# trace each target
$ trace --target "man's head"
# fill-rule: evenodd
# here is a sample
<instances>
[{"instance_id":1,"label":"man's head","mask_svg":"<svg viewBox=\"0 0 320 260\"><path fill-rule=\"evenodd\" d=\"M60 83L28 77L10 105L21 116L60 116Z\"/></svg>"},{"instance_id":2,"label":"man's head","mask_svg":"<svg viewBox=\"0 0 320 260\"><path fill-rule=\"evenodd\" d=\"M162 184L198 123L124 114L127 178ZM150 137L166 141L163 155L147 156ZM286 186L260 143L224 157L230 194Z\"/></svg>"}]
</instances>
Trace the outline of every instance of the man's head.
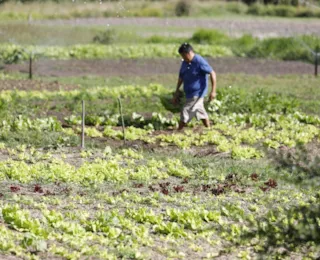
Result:
<instances>
[{"instance_id":1,"label":"man's head","mask_svg":"<svg viewBox=\"0 0 320 260\"><path fill-rule=\"evenodd\" d=\"M191 62L195 54L194 53L193 49L191 45L187 43L183 43L180 47L178 51L179 51L179 53L184 60L184 61L189 62Z\"/></svg>"}]
</instances>

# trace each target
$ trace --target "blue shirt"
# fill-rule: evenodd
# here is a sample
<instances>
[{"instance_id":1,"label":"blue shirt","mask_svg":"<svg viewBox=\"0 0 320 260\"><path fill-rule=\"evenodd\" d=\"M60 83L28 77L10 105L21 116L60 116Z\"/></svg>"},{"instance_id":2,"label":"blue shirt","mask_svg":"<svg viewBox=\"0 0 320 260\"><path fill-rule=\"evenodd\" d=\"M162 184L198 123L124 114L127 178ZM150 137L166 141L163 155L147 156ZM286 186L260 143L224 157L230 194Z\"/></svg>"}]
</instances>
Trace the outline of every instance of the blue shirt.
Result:
<instances>
[{"instance_id":1,"label":"blue shirt","mask_svg":"<svg viewBox=\"0 0 320 260\"><path fill-rule=\"evenodd\" d=\"M196 53L194 57L190 63L183 61L180 68L179 77L183 80L184 90L186 94L186 98L199 97L203 97L207 94L208 88L207 78L207 74L210 74L213 70L212 68L204 58L197 54Z\"/></svg>"}]
</instances>

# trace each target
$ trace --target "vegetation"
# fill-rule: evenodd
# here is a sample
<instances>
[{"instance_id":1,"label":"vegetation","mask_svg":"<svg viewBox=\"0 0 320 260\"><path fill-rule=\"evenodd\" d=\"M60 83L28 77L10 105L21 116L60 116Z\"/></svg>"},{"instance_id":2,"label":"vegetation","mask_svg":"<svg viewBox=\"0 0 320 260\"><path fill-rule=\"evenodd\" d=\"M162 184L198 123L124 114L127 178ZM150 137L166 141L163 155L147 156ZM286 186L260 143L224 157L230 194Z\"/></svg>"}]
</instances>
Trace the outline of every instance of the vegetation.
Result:
<instances>
[{"instance_id":1,"label":"vegetation","mask_svg":"<svg viewBox=\"0 0 320 260\"><path fill-rule=\"evenodd\" d=\"M194 131L189 128L179 133L167 129L176 128L178 107L170 105L172 89L155 84L148 86L121 86L117 80L109 81L114 87L94 87L105 82L103 78L63 79L66 83L82 83L82 88L66 91L24 91L14 90L1 92L0 150L2 157L0 164L0 219L3 224L0 229L0 254L21 257L27 259L40 259L52 257L67 259L78 259L82 257L93 257L101 259L152 259L156 257L176 258L201 257L210 259L217 256L236 257L244 259L260 257L266 255L282 258L308 255L312 260L319 257L318 235L319 167L320 117L300 112L309 95L317 100L318 80L313 78L304 78L303 83L299 76L292 76L261 78L256 76L233 75L221 76L218 84L231 86L218 88L218 99L209 105L208 110L214 126L208 130L200 129L193 121ZM81 99L87 101L86 133L87 149L79 150L79 119ZM119 128L117 100L119 96L123 99L126 127L127 147L122 147L123 135ZM2 80L20 80L22 75L1 75ZM269 86L269 90L254 89L258 86ZM59 120L48 116L52 113L60 116ZM300 97L298 102L293 96Z\"/></svg>"},{"instance_id":2,"label":"vegetation","mask_svg":"<svg viewBox=\"0 0 320 260\"><path fill-rule=\"evenodd\" d=\"M176 131L184 96L178 106L171 103L177 77L176 73L167 75L127 75L119 77L38 77L28 81L24 73L0 74L0 259L211 259L215 258L238 259L319 259L320 170L320 105L319 78L303 75L267 76L232 74L218 74L217 98L212 102L204 102L213 126L208 130L194 120L182 131ZM154 27L144 27L137 30L113 28L85 27L55 27L61 36L46 31L48 27L4 23L0 24L1 32L11 36L1 42L0 57L2 62L11 63L26 61L32 54L34 58L73 59L164 57L178 57L177 49L182 40L189 40L202 56L239 56L312 61L302 41L314 48L319 47L319 38L308 36L259 40L249 35L233 38L217 31L200 30L184 38L153 35ZM39 3L17 4L15 12L7 9L14 4L10 1L4 4L0 16L15 15L12 19L26 19L30 11L33 18L61 18L117 15L115 9L105 7L120 6L121 2L109 2L97 9L97 3L75 4L72 12L69 3ZM132 6L127 16L173 16L177 2L166 1L128 2ZM180 15L214 15L208 12L209 1L202 1L188 12L183 11ZM244 14L250 7L236 3L219 3L224 13L237 12ZM80 149L82 99L86 101L85 132L85 148ZM120 121L118 98L122 99L125 135ZM150 31L144 38L138 33ZM124 16L125 10L121 9L119 16Z\"/></svg>"},{"instance_id":3,"label":"vegetation","mask_svg":"<svg viewBox=\"0 0 320 260\"><path fill-rule=\"evenodd\" d=\"M32 53L35 57L42 57L58 59L69 59L73 58L80 59L128 58L169 57L179 57L177 50L179 46L178 40L167 37L155 36L151 37L146 40L146 44L129 45L129 43L115 44L122 40L117 40L117 34L112 30L101 33L95 36L93 41L104 44L104 45L93 44L77 45L65 47L61 46L26 46L11 44L4 44L0 45L0 59L5 63L15 63L27 60ZM275 38L260 40L249 35L245 35L239 38L232 38L221 32L214 30L199 29L188 41L195 44L195 49L200 55L208 57L215 57L236 56L256 58L268 58L284 60L298 60L314 62L314 58L307 46L314 50L320 47L320 38L315 36L307 36Z\"/></svg>"},{"instance_id":4,"label":"vegetation","mask_svg":"<svg viewBox=\"0 0 320 260\"><path fill-rule=\"evenodd\" d=\"M320 13L318 9L307 6L296 6L299 2L295 0L289 1L278 1L275 6L273 1L263 1L268 5L262 5L253 0L244 0L245 3L239 2L193 1L188 0L174 1L104 1L100 3L92 1L83 2L53 1L18 1L20 2L2 0L1 5L2 11L0 15L1 20L22 20L45 19L61 19L84 18L111 17L171 17L178 16L211 17L231 15L236 16L255 15L289 17L311 17L318 18Z\"/></svg>"},{"instance_id":5,"label":"vegetation","mask_svg":"<svg viewBox=\"0 0 320 260\"><path fill-rule=\"evenodd\" d=\"M210 167L204 166L209 163L208 159L195 158L191 160L183 154L179 154L168 160L154 154L150 155L131 150L111 151L110 147L101 153L93 150L80 153L85 163L77 168L63 160L67 157L62 153L43 156L40 152L19 147L18 150L10 150L14 159L19 155L20 160L12 162L11 160L0 162L2 182L0 186L2 197L6 199L0 201L2 224L0 250L5 254L12 254L28 259L55 257L66 259L78 259L82 257L96 257L100 259L115 259L119 258L132 259L150 259L156 256L179 258L190 256L210 258L220 255L226 256L235 255L240 258L246 259L267 254L280 257L303 256L307 255L311 258L319 257L317 217L318 213L319 195L316 189L296 186L298 175L284 169L280 170L260 160L233 163L228 159L210 159ZM31 159L35 161L31 165L24 162ZM54 156L60 159L49 159Z\"/></svg>"},{"instance_id":6,"label":"vegetation","mask_svg":"<svg viewBox=\"0 0 320 260\"><path fill-rule=\"evenodd\" d=\"M251 6L248 9L247 13L249 14L261 16L268 16L289 17L313 17L320 18L320 8L318 9L316 8L312 9L304 7L300 7L298 8L293 6L283 5L269 5L265 6L260 4L255 4Z\"/></svg>"},{"instance_id":7,"label":"vegetation","mask_svg":"<svg viewBox=\"0 0 320 260\"><path fill-rule=\"evenodd\" d=\"M105 46L101 45L78 45L66 47L54 46L23 46L8 44L4 44L0 46L0 59L5 63L16 63L20 61L28 60L31 54L36 57L42 57L58 59L72 59L70 58L83 59L125 58L172 57L179 57L179 53L177 51L178 45L174 44L161 45L155 44L127 45L109 45ZM204 56L215 57L228 56L232 55L231 51L227 48L222 46L198 45L197 47L197 52Z\"/></svg>"}]
</instances>

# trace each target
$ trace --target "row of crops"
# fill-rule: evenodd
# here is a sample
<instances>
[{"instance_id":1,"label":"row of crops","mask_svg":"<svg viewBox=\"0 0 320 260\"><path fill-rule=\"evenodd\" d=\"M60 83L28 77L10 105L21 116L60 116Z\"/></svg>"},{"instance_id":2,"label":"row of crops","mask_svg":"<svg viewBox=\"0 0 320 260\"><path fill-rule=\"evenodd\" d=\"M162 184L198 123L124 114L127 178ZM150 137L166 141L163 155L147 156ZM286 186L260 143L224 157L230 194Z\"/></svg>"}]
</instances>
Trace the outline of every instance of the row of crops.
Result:
<instances>
[{"instance_id":1,"label":"row of crops","mask_svg":"<svg viewBox=\"0 0 320 260\"><path fill-rule=\"evenodd\" d=\"M243 171L239 168L237 173L219 173L221 165L216 164L216 168L187 167L180 159L166 159L154 158L130 149L125 149L117 153L110 149L90 155L94 160L86 160L79 168L64 162L66 155L60 154L42 156L39 157L39 151L20 146L17 150L11 149L10 159L1 162L0 167L1 190L0 211L0 220L4 225L0 225L0 251L16 255L25 259L42 259L48 257L61 257L65 259L78 259L82 257L96 257L100 259L151 259L156 256L169 258L182 259L191 255L205 259L230 254L239 259L248 259L252 256L264 255L268 252L283 258L281 247L285 247L288 255L290 251L312 257L316 256L320 246L313 241L319 241L319 227L317 221L319 194L305 188L295 189L290 183L280 182L268 177L265 166L256 164L254 172ZM32 164L26 158L37 158ZM18 159L18 154L24 154L25 158Z\"/></svg>"},{"instance_id":2,"label":"row of crops","mask_svg":"<svg viewBox=\"0 0 320 260\"><path fill-rule=\"evenodd\" d=\"M0 59L5 63L15 63L21 61L28 60L30 56L51 58L58 59L72 59L70 58L83 59L128 58L143 58L166 57L179 57L177 50L179 46L176 44L169 44L165 45L153 44L129 45L76 45L68 47L54 46L24 46L18 45L4 44L0 46ZM226 47L220 46L200 45L196 47L199 54L204 56L213 57L229 56L232 55L232 51Z\"/></svg>"},{"instance_id":3,"label":"row of crops","mask_svg":"<svg viewBox=\"0 0 320 260\"><path fill-rule=\"evenodd\" d=\"M57 133L58 137L56 143L62 146L71 140L76 140L81 133L80 100L84 99L88 101L88 110L85 120L87 126L85 132L88 137L98 140L102 138L118 140L139 141L146 144L165 147L172 145L181 149L188 149L195 146L202 147L209 145L214 145L218 152L227 152L235 159L263 158L265 149L277 149L281 147L294 147L307 144L320 139L320 118L314 115L310 115L300 112L294 99L289 99L273 94L260 92L248 94L245 99L241 98L244 93L239 90L224 89L218 90L218 99L208 105L209 116L213 124L212 129L203 129L196 132L190 129L180 133L170 132L161 132L157 130L176 129L178 124L179 118L178 114L166 109L170 101L170 90L160 85L151 85L149 86L126 86L114 88L99 87L95 89L51 92L41 91L5 91L0 94L2 105L3 120L0 124L0 135L4 141L12 133L39 132ZM39 113L39 106L42 114L44 107L38 104L49 104L50 108L48 112L52 111L51 103L55 104L53 108L58 112L60 108L54 103L59 100L63 109L68 108L70 114L60 121L52 117L45 117L32 119L32 115ZM117 96L125 100L130 97L130 101L124 104L126 132L125 137L120 129L121 122L117 104ZM142 115L147 111L145 107L141 108L132 106L136 99L142 99L151 104L151 113L147 116ZM190 126L197 126L199 122L193 121ZM155 98L159 98L158 105L154 105ZM28 111L29 115L21 115L23 111ZM12 111L15 111L16 115L12 117ZM167 103L159 101L164 98ZM253 100L250 105L247 100ZM106 107L111 108L106 112ZM23 102L28 105L21 105Z\"/></svg>"},{"instance_id":4,"label":"row of crops","mask_svg":"<svg viewBox=\"0 0 320 260\"><path fill-rule=\"evenodd\" d=\"M210 259L221 256L236 259L262 258L269 254L271 259L303 257L314 259L319 258L319 197L317 172L319 167L317 159L302 162L295 158L293 163L286 167L280 162L282 155L303 146L320 145L320 117L300 112L299 102L292 98L259 90L248 93L238 88L219 88L216 100L206 106L213 124L212 129L202 129L194 120L184 132L173 131L177 126L179 108L171 105L172 90L156 83L146 86L122 86L111 88L106 86L68 91L28 91L10 90L0 92L0 111L2 119L0 123L0 254L11 255L25 259L46 259L51 258L74 259L92 258L103 259ZM95 141L101 147L79 150L81 100L86 100L86 142ZM132 148L118 149L124 140L117 101L118 96L123 102L126 141ZM57 138L48 146L37 142L42 138L53 135ZM214 156L202 157L193 151L207 148ZM12 139L17 139L20 145L12 145ZM56 114L58 118L49 115Z\"/></svg>"},{"instance_id":5,"label":"row of crops","mask_svg":"<svg viewBox=\"0 0 320 260\"><path fill-rule=\"evenodd\" d=\"M43 46L39 45L33 46L29 45L5 44L0 44L0 60L5 63L16 63L22 61L28 60L30 56L37 58L42 57L56 59L105 59L134 58L165 58L179 57L178 50L180 43L171 43L166 42L152 43L144 43L132 45L121 43L107 45L93 44L82 44L70 46ZM205 57L222 57L235 56L255 58L269 58L283 60L300 60L314 62L314 58L309 49L310 48L316 52L320 45L319 38L311 36L305 36L298 38L291 37L285 38L275 38L260 40L247 35L237 39L229 38L223 34L213 35L209 33L207 38L206 34L198 39L196 33L190 40L193 44L196 52Z\"/></svg>"}]
</instances>

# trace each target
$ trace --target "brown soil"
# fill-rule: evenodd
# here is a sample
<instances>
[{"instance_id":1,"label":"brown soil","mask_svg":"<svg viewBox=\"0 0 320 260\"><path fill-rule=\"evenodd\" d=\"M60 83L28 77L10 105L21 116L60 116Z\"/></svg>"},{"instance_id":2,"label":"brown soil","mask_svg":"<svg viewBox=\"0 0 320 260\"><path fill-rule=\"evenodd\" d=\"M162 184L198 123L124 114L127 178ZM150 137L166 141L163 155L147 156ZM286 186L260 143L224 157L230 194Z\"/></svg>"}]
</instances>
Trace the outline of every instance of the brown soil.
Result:
<instances>
[{"instance_id":1,"label":"brown soil","mask_svg":"<svg viewBox=\"0 0 320 260\"><path fill-rule=\"evenodd\" d=\"M53 91L66 90L70 90L78 88L78 86L68 85L63 85L56 81L52 82L45 82L37 80L1 80L0 83L0 91L7 90L12 90L16 89L17 90L26 90L24 91L33 90L44 90Z\"/></svg>"},{"instance_id":2,"label":"brown soil","mask_svg":"<svg viewBox=\"0 0 320 260\"><path fill-rule=\"evenodd\" d=\"M108 77L113 76L141 76L165 74L173 74L178 73L180 63L180 59L164 58L156 59L132 59L110 60L40 60L35 63L34 68L34 74L41 76L53 76L57 77L80 76L84 76L91 75ZM212 65L215 71L220 74L229 73L238 73L262 75L305 74L312 74L314 70L313 65L308 63L293 61L282 61L242 58L207 58L208 62ZM28 73L28 63L19 64L5 65L4 72L17 72ZM58 87L58 85L53 87Z\"/></svg>"}]
</instances>

